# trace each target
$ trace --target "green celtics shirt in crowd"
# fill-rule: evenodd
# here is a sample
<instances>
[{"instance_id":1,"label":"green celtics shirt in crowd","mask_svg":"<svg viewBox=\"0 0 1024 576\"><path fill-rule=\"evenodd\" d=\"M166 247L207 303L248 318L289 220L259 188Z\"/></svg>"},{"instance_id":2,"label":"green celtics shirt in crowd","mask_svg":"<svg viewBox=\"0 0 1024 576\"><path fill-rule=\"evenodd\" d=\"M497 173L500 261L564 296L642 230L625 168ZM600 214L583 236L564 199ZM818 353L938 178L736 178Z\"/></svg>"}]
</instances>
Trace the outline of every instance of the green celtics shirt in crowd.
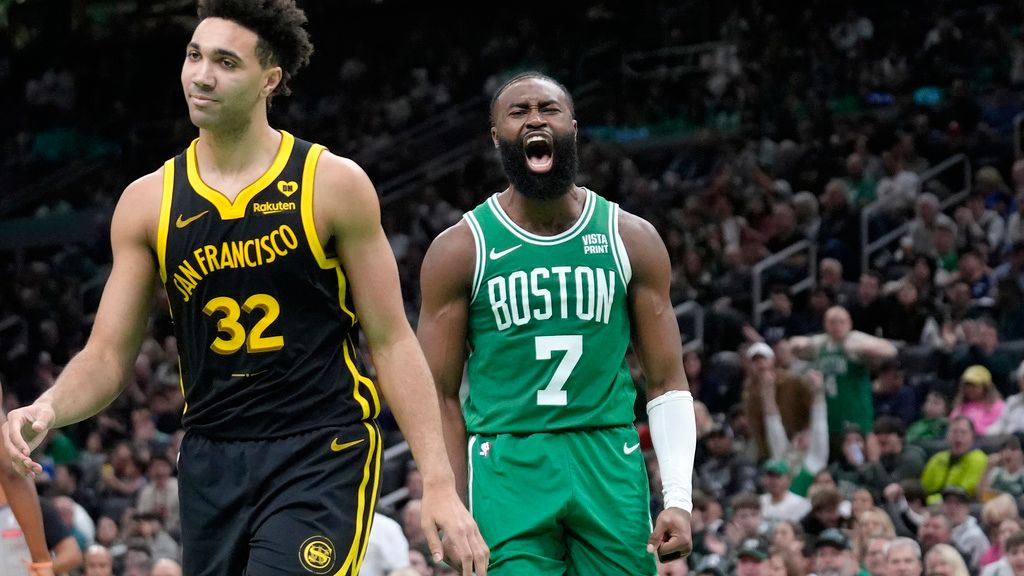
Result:
<instances>
[{"instance_id":1,"label":"green celtics shirt in crowd","mask_svg":"<svg viewBox=\"0 0 1024 576\"><path fill-rule=\"evenodd\" d=\"M847 424L857 424L864 434L871 433L874 421L870 373L864 363L847 353L841 344L836 344L826 336L817 348L816 367L822 374L825 390L828 415L828 427L830 434L842 433ZM856 337L856 332L852 332L849 337Z\"/></svg>"},{"instance_id":2,"label":"green celtics shirt in crowd","mask_svg":"<svg viewBox=\"0 0 1024 576\"><path fill-rule=\"evenodd\" d=\"M625 358L630 336L626 289L632 272L618 232L618 206L583 188L586 196L581 215L574 225L556 236L537 236L516 225L499 205L497 193L465 216L476 242L476 264L471 296L467 337L470 348L467 369L469 392L464 407L467 431L472 434L529 433L625 425L632 424L635 389Z\"/></svg>"}]
</instances>

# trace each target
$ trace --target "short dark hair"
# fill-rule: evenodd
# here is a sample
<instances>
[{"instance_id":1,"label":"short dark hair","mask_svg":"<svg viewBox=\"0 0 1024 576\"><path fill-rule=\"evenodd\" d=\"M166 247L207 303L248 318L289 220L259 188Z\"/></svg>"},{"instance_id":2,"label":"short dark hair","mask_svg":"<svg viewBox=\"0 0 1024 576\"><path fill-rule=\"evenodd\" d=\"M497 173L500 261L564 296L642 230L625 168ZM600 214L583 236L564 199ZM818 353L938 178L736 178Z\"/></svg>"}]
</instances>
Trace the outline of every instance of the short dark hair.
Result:
<instances>
[{"instance_id":1,"label":"short dark hair","mask_svg":"<svg viewBox=\"0 0 1024 576\"><path fill-rule=\"evenodd\" d=\"M876 435L881 434L895 434L902 438L905 432L905 426L902 420L893 416L886 415L877 418L872 429Z\"/></svg>"},{"instance_id":2,"label":"short dark hair","mask_svg":"<svg viewBox=\"0 0 1024 576\"><path fill-rule=\"evenodd\" d=\"M538 71L527 71L518 74L509 79L497 89L492 97L490 104L490 122L493 127L496 118L495 111L495 106L501 94L514 84L527 79L540 79L555 84L565 95L567 99L572 117L575 118L574 103L571 93L562 83L549 76Z\"/></svg>"},{"instance_id":3,"label":"short dark hair","mask_svg":"<svg viewBox=\"0 0 1024 576\"><path fill-rule=\"evenodd\" d=\"M743 509L752 509L760 511L761 507L760 501L757 495L749 493L740 493L733 497L731 501L731 506L733 514L737 511Z\"/></svg>"},{"instance_id":4,"label":"short dark hair","mask_svg":"<svg viewBox=\"0 0 1024 576\"><path fill-rule=\"evenodd\" d=\"M1004 548L1004 554L1010 553L1015 548L1024 545L1024 531L1020 531L1013 534L1007 538Z\"/></svg>"},{"instance_id":5,"label":"short dark hair","mask_svg":"<svg viewBox=\"0 0 1024 576\"><path fill-rule=\"evenodd\" d=\"M308 21L304 11L297 7L294 0L265 0L258 2L250 0L199 0L197 12L200 20L212 17L230 20L254 32L257 36L256 54L261 65L265 67L272 65L280 66L283 72L281 81L271 95L289 95L291 91L288 82L301 68L308 64L313 48L307 30L303 27Z\"/></svg>"}]
</instances>

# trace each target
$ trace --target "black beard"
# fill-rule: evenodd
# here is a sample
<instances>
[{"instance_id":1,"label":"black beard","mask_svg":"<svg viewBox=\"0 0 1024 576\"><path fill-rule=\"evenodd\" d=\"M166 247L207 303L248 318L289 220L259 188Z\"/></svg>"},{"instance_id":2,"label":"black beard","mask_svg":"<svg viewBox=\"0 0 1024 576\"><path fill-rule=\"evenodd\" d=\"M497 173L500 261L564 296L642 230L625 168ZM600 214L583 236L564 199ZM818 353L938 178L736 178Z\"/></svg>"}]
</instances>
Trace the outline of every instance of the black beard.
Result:
<instances>
[{"instance_id":1,"label":"black beard","mask_svg":"<svg viewBox=\"0 0 1024 576\"><path fill-rule=\"evenodd\" d=\"M553 142L553 165L549 172L541 174L532 172L528 166L523 144L518 141L498 140L503 169L507 177L514 188L528 198L544 200L559 198L569 192L576 178L578 163L578 157L575 138L572 134L561 137L556 137Z\"/></svg>"}]
</instances>

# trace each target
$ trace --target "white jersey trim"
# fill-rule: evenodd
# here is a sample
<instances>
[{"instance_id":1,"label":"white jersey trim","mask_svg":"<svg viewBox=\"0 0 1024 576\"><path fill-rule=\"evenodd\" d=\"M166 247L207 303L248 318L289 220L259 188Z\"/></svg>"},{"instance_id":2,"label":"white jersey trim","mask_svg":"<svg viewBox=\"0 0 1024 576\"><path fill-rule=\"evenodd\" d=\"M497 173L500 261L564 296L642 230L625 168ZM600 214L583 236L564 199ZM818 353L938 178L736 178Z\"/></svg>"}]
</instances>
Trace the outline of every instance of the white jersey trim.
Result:
<instances>
[{"instance_id":1,"label":"white jersey trim","mask_svg":"<svg viewBox=\"0 0 1024 576\"><path fill-rule=\"evenodd\" d=\"M613 255L621 278L625 286L628 287L631 277L631 266L628 255L621 237L619 229L619 217L620 209L617 203L610 202L609 219L609 230L613 238Z\"/></svg>"},{"instance_id":2,"label":"white jersey trim","mask_svg":"<svg viewBox=\"0 0 1024 576\"><path fill-rule=\"evenodd\" d=\"M475 216L472 212L468 212L463 216L468 225L473 236L476 249L473 282L471 292L470 305L474 302L479 290L484 276L486 261L486 245L485 238L480 225Z\"/></svg>"},{"instance_id":3,"label":"white jersey trim","mask_svg":"<svg viewBox=\"0 0 1024 576\"><path fill-rule=\"evenodd\" d=\"M522 228L513 221L503 209L498 201L498 194L492 195L486 202L500 223L512 234L524 242L536 245L555 245L568 241L574 237L587 226L595 210L596 202L594 198L594 192L586 188L582 188L586 194L585 204L580 216L570 228L554 236L543 236L532 233Z\"/></svg>"}]
</instances>

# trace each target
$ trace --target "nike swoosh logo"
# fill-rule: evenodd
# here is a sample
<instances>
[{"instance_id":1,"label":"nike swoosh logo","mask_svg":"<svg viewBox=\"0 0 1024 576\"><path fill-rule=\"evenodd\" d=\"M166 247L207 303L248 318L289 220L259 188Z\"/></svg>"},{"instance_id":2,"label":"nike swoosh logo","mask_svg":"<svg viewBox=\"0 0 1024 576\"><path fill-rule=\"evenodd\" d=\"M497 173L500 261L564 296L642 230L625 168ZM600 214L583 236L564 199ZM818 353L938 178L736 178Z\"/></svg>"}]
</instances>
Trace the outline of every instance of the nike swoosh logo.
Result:
<instances>
[{"instance_id":1,"label":"nike swoosh logo","mask_svg":"<svg viewBox=\"0 0 1024 576\"><path fill-rule=\"evenodd\" d=\"M632 445L634 446L629 446L628 443L624 443L623 450L624 454L628 455L631 454L639 448L640 444L639 443Z\"/></svg>"},{"instance_id":2,"label":"nike swoosh logo","mask_svg":"<svg viewBox=\"0 0 1024 576\"><path fill-rule=\"evenodd\" d=\"M180 213L175 223L176 227L180 229L184 228L196 220L207 214L210 210L206 210L191 217L184 220Z\"/></svg>"},{"instance_id":3,"label":"nike swoosh logo","mask_svg":"<svg viewBox=\"0 0 1024 576\"><path fill-rule=\"evenodd\" d=\"M497 260L510 253L516 250L522 246L522 244L520 244L504 250L499 252L492 248L489 255L490 260Z\"/></svg>"},{"instance_id":4,"label":"nike swoosh logo","mask_svg":"<svg viewBox=\"0 0 1024 576\"><path fill-rule=\"evenodd\" d=\"M338 439L336 438L332 440L331 449L334 452L340 452L349 448L357 445L362 443L366 439L360 439L348 442L341 444L338 443Z\"/></svg>"}]
</instances>

